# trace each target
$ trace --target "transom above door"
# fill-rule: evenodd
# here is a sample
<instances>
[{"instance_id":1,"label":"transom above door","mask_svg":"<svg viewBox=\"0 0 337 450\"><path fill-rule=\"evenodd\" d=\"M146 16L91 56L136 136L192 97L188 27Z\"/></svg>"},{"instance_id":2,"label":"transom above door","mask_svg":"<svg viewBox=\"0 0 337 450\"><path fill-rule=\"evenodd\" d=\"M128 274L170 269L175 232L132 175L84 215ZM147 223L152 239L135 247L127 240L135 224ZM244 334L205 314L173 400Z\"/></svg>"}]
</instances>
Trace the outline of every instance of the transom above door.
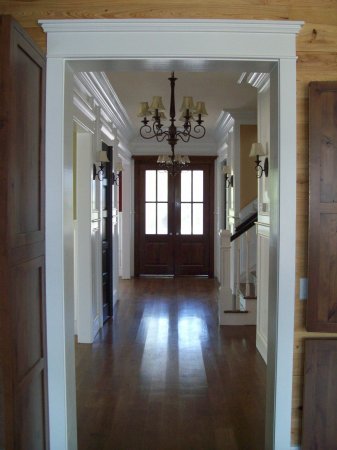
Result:
<instances>
[{"instance_id":1,"label":"transom above door","mask_svg":"<svg viewBox=\"0 0 337 450\"><path fill-rule=\"evenodd\" d=\"M173 176L158 167L154 157L135 157L135 275L196 275L213 276L213 237L214 157L199 157L191 158L191 164L179 174Z\"/></svg>"}]
</instances>

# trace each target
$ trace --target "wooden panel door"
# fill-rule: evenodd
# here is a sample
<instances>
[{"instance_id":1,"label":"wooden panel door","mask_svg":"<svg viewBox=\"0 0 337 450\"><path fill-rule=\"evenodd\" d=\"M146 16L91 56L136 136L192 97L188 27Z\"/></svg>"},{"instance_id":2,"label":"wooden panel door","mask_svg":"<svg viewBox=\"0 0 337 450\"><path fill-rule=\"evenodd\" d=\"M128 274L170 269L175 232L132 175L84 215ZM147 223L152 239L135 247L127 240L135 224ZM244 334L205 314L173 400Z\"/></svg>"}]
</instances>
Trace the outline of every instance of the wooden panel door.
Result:
<instances>
[{"instance_id":1,"label":"wooden panel door","mask_svg":"<svg viewBox=\"0 0 337 450\"><path fill-rule=\"evenodd\" d=\"M112 232L112 191L113 187L112 182L112 163L107 161L104 165L104 174L102 182L103 183L102 202L102 292L103 314L103 323L112 316L113 277L113 265ZM110 161L112 161L112 147L107 146L105 143L102 143L102 150L107 152Z\"/></svg>"},{"instance_id":2,"label":"wooden panel door","mask_svg":"<svg viewBox=\"0 0 337 450\"><path fill-rule=\"evenodd\" d=\"M307 329L310 331L337 332L337 299L336 295L337 289L337 82L312 82L309 87L309 244L308 269L309 287L307 307Z\"/></svg>"},{"instance_id":3,"label":"wooden panel door","mask_svg":"<svg viewBox=\"0 0 337 450\"><path fill-rule=\"evenodd\" d=\"M213 159L207 163L195 162L186 170L182 171L180 176L174 177L175 185L175 237L174 241L175 267L175 275L198 275L213 276L213 241L214 175Z\"/></svg>"},{"instance_id":4,"label":"wooden panel door","mask_svg":"<svg viewBox=\"0 0 337 450\"><path fill-rule=\"evenodd\" d=\"M174 275L173 219L174 215L174 186L166 172L159 170L155 158L136 159L135 172L135 275ZM162 216L166 214L167 220L163 223ZM146 217L153 219L147 222Z\"/></svg>"},{"instance_id":5,"label":"wooden panel door","mask_svg":"<svg viewBox=\"0 0 337 450\"><path fill-rule=\"evenodd\" d=\"M0 137L1 164L0 181L1 198L0 238L1 242L0 259L0 340L2 397L0 404L4 406L1 414L4 424L0 444L0 448L28 450L26 449L44 450L49 448L48 428L46 344L45 333L45 255L44 131L45 103L45 61L43 56L30 39L10 17L3 15L0 19L0 58L1 62L0 77L1 96Z\"/></svg>"},{"instance_id":6,"label":"wooden panel door","mask_svg":"<svg viewBox=\"0 0 337 450\"><path fill-rule=\"evenodd\" d=\"M337 366L337 339L306 339L305 344L304 388L302 431L302 441L301 446L302 450L337 450L337 410L336 406L337 402L337 384L336 380Z\"/></svg>"}]
</instances>

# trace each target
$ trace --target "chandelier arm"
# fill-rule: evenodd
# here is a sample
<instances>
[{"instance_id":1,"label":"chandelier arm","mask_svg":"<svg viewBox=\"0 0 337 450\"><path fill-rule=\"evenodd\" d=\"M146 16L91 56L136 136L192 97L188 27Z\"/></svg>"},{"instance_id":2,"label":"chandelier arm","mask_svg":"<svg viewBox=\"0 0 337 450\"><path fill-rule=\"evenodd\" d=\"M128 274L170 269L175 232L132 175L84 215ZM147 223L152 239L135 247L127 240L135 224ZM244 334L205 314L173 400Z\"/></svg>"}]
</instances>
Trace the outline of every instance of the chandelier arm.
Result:
<instances>
[{"instance_id":1,"label":"chandelier arm","mask_svg":"<svg viewBox=\"0 0 337 450\"><path fill-rule=\"evenodd\" d=\"M176 137L180 139L185 143L189 142L190 138L190 134L188 132L188 134L182 131L178 131L176 135Z\"/></svg>"},{"instance_id":2,"label":"chandelier arm","mask_svg":"<svg viewBox=\"0 0 337 450\"><path fill-rule=\"evenodd\" d=\"M197 134L193 135L191 132L190 135L191 137L195 139L199 139L205 136L206 130L204 126L200 124L196 124L198 125L195 125L193 131Z\"/></svg>"},{"instance_id":3,"label":"chandelier arm","mask_svg":"<svg viewBox=\"0 0 337 450\"><path fill-rule=\"evenodd\" d=\"M154 131L151 127L152 126L145 124L147 125L143 125L140 129L140 134L142 138L146 139L150 139L155 137L156 135Z\"/></svg>"}]
</instances>

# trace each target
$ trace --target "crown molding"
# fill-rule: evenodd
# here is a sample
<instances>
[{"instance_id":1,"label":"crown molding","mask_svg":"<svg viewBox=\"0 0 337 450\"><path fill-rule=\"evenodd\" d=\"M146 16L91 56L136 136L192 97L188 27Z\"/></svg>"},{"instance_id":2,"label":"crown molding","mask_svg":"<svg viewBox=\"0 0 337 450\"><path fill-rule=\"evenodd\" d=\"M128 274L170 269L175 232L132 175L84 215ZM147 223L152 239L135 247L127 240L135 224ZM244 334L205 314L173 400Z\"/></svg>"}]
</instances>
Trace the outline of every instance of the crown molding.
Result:
<instances>
[{"instance_id":1,"label":"crown molding","mask_svg":"<svg viewBox=\"0 0 337 450\"><path fill-rule=\"evenodd\" d=\"M250 73L247 77L247 83L256 88L260 92L264 91L269 85L270 83L270 75L267 73L261 73L253 72L255 73Z\"/></svg>"},{"instance_id":2,"label":"crown molding","mask_svg":"<svg viewBox=\"0 0 337 450\"><path fill-rule=\"evenodd\" d=\"M297 34L300 30L304 23L303 21L280 21L258 20L206 19L131 19L88 19L74 20L70 19L60 20L45 20L43 19L38 21L45 32L51 32L56 33L85 31L100 32L183 32L229 32L238 33L242 32L261 33L276 33Z\"/></svg>"}]
</instances>

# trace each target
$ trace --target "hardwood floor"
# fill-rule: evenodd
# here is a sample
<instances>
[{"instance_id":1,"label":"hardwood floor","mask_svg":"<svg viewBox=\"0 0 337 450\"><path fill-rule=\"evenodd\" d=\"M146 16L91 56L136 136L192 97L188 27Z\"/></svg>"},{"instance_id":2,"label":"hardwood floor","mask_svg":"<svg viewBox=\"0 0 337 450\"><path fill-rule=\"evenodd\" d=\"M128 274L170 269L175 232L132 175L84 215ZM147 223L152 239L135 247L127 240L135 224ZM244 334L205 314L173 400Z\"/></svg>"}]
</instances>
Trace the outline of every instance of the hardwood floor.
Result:
<instances>
[{"instance_id":1,"label":"hardwood floor","mask_svg":"<svg viewBox=\"0 0 337 450\"><path fill-rule=\"evenodd\" d=\"M108 323L92 345L78 344L76 352L77 366L77 399L79 450L214 450L218 449L235 450L264 450L264 424L266 367L255 346L255 326L218 328L216 299L217 289L214 279L178 278L174 279L136 279L121 282L120 299L113 321Z\"/></svg>"}]
</instances>

